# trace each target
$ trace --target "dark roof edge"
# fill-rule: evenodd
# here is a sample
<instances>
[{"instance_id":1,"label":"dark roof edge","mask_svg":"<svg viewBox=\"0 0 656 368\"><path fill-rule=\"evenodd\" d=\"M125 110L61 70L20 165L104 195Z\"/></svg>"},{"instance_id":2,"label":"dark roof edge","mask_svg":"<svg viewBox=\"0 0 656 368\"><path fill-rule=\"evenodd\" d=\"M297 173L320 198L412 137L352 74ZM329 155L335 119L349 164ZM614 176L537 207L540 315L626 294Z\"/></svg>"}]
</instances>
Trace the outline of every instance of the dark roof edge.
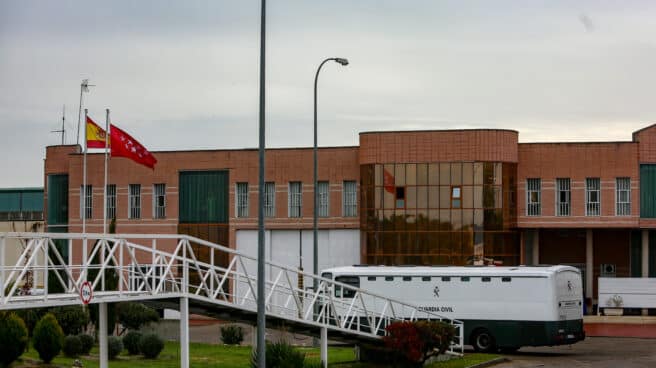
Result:
<instances>
[{"instance_id":1,"label":"dark roof edge","mask_svg":"<svg viewBox=\"0 0 656 368\"><path fill-rule=\"evenodd\" d=\"M503 129L481 128L472 128L470 129L447 129L425 130L404 130L382 131L370 131L360 132L359 135L368 134L378 134L401 133L416 133L439 132L463 132L486 131L495 131L510 132L514 133L519 134L519 131L510 129Z\"/></svg>"},{"instance_id":2,"label":"dark roof edge","mask_svg":"<svg viewBox=\"0 0 656 368\"><path fill-rule=\"evenodd\" d=\"M559 144L557 145L566 144L628 144L638 144L634 141L570 141L572 142L566 141L562 141L560 142L519 142L518 145L538 145L543 144L541 145Z\"/></svg>"},{"instance_id":3,"label":"dark roof edge","mask_svg":"<svg viewBox=\"0 0 656 368\"><path fill-rule=\"evenodd\" d=\"M258 151L258 148L236 148L234 149L209 149L187 150L169 150L157 151L151 150L150 152L154 154L159 153L170 153L193 152L224 152L233 151L231 152L240 151ZM265 151L290 150L312 150L314 147L278 147L274 148L266 148ZM352 149L359 148L359 146L320 146L317 150L330 149L345 149L343 148ZM104 152L92 152L88 155L104 154ZM83 151L79 153L70 153L70 155L83 155Z\"/></svg>"}]
</instances>

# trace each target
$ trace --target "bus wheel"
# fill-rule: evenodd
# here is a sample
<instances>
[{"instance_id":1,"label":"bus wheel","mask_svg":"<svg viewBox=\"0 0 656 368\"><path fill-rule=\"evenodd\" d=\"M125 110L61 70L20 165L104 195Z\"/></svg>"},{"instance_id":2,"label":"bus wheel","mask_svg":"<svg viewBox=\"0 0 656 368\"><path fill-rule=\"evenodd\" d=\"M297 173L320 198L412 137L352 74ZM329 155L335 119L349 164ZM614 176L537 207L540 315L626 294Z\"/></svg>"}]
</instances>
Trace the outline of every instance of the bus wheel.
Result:
<instances>
[{"instance_id":1,"label":"bus wheel","mask_svg":"<svg viewBox=\"0 0 656 368\"><path fill-rule=\"evenodd\" d=\"M495 351L495 341L494 337L489 330L483 328L476 331L472 336L472 344L474 348L477 352L488 353Z\"/></svg>"}]
</instances>

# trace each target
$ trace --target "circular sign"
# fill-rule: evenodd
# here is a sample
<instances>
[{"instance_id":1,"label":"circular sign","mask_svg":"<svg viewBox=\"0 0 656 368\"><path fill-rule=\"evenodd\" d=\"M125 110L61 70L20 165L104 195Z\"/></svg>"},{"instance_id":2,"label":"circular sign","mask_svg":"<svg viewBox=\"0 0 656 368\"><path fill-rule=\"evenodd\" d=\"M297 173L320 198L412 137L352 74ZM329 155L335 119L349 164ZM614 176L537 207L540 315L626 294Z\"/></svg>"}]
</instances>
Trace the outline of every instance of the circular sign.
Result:
<instances>
[{"instance_id":1,"label":"circular sign","mask_svg":"<svg viewBox=\"0 0 656 368\"><path fill-rule=\"evenodd\" d=\"M93 296L93 292L91 283L89 281L85 281L81 286L80 291L80 296L83 303L85 305L89 304Z\"/></svg>"}]
</instances>

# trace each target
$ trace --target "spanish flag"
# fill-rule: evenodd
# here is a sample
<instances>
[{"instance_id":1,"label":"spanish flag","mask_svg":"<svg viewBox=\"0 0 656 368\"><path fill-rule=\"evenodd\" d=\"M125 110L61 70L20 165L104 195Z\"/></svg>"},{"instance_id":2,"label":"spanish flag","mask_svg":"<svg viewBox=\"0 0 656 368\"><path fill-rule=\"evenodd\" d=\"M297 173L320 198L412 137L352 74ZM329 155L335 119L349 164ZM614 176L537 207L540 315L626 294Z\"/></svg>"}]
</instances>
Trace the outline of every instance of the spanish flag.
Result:
<instances>
[{"instance_id":1,"label":"spanish flag","mask_svg":"<svg viewBox=\"0 0 656 368\"><path fill-rule=\"evenodd\" d=\"M86 148L106 148L106 132L95 123L91 118L87 116L86 119Z\"/></svg>"}]
</instances>

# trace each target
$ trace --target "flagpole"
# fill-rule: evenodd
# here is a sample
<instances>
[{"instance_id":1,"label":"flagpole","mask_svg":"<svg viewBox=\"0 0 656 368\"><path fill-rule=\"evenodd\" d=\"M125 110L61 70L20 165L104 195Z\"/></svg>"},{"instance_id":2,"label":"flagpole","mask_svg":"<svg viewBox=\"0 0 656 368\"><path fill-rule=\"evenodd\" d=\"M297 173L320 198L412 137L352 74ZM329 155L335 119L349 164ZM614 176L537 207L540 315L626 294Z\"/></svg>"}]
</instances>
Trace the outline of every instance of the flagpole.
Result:
<instances>
[{"instance_id":1,"label":"flagpole","mask_svg":"<svg viewBox=\"0 0 656 368\"><path fill-rule=\"evenodd\" d=\"M107 195L108 175L109 177L108 168L108 157L109 135L109 127L110 115L110 111L107 107L106 112L106 118L105 141L105 157L104 176L103 199L103 234L106 234L107 230L106 231L107 208Z\"/></svg>"},{"instance_id":2,"label":"flagpole","mask_svg":"<svg viewBox=\"0 0 656 368\"><path fill-rule=\"evenodd\" d=\"M86 233L86 207L87 173L87 150L88 152L87 143L87 135L86 133L87 129L87 125L88 109L84 109L85 114L84 127L84 145L83 168L83 186L81 192L82 198L81 203L82 229L82 233Z\"/></svg>"}]
</instances>

